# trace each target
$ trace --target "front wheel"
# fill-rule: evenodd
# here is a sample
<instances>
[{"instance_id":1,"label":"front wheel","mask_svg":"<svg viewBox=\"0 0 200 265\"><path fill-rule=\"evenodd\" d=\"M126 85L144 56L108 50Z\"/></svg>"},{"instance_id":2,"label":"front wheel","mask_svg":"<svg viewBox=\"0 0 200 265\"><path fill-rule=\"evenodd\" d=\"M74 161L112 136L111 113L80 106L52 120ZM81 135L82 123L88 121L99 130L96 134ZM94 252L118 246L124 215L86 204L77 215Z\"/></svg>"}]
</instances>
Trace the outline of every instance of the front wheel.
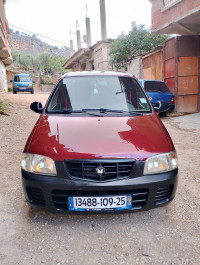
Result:
<instances>
[{"instance_id":1,"label":"front wheel","mask_svg":"<svg viewBox=\"0 0 200 265\"><path fill-rule=\"evenodd\" d=\"M17 92L15 91L13 91L13 94L17 94Z\"/></svg>"},{"instance_id":2,"label":"front wheel","mask_svg":"<svg viewBox=\"0 0 200 265\"><path fill-rule=\"evenodd\" d=\"M31 94L34 94L34 90L33 91L32 89Z\"/></svg>"},{"instance_id":3,"label":"front wheel","mask_svg":"<svg viewBox=\"0 0 200 265\"><path fill-rule=\"evenodd\" d=\"M159 112L159 117L166 117L167 116L167 112L161 112L160 114Z\"/></svg>"}]
</instances>

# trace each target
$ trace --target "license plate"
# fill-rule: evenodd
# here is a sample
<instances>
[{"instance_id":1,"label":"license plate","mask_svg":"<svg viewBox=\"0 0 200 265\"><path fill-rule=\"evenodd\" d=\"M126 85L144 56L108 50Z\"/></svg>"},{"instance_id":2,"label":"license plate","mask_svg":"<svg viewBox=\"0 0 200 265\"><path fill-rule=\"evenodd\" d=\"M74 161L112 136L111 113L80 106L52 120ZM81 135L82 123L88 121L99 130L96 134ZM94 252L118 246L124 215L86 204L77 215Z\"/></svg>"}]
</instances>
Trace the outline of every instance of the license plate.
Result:
<instances>
[{"instance_id":1,"label":"license plate","mask_svg":"<svg viewBox=\"0 0 200 265\"><path fill-rule=\"evenodd\" d=\"M111 210L115 210L115 211L131 209L132 207L132 196L130 195L126 195L124 196L112 196L92 197L68 197L68 204L69 210L74 211L92 211Z\"/></svg>"}]
</instances>

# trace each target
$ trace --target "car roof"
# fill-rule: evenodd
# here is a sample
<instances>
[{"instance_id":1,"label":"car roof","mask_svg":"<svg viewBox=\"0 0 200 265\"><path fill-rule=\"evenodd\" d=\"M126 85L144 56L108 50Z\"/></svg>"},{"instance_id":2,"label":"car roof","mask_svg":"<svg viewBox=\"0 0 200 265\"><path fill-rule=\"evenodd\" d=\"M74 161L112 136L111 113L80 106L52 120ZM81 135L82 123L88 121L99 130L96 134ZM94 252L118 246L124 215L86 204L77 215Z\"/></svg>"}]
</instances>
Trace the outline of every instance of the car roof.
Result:
<instances>
[{"instance_id":1,"label":"car roof","mask_svg":"<svg viewBox=\"0 0 200 265\"><path fill-rule=\"evenodd\" d=\"M71 72L64 74L61 78L69 77L73 77L90 76L121 76L128 77L132 77L134 76L130 73L126 72L107 71L79 71L75 72Z\"/></svg>"},{"instance_id":2,"label":"car roof","mask_svg":"<svg viewBox=\"0 0 200 265\"><path fill-rule=\"evenodd\" d=\"M25 74L21 73L23 74L15 74L15 76L30 76L30 74Z\"/></svg>"},{"instance_id":3,"label":"car roof","mask_svg":"<svg viewBox=\"0 0 200 265\"><path fill-rule=\"evenodd\" d=\"M156 82L165 82L161 80L157 80L143 79L139 79L139 81L144 81L142 82L148 81L148 82L150 81L153 82L151 81Z\"/></svg>"}]
</instances>

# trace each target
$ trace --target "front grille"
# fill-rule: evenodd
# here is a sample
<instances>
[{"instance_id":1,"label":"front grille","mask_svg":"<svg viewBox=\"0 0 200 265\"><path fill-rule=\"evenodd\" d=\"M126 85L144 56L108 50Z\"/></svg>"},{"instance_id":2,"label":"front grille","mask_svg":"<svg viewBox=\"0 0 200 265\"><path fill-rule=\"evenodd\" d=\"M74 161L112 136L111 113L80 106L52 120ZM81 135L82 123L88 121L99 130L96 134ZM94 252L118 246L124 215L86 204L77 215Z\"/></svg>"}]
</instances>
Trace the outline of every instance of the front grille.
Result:
<instances>
[{"instance_id":1,"label":"front grille","mask_svg":"<svg viewBox=\"0 0 200 265\"><path fill-rule=\"evenodd\" d=\"M27 194L29 198L29 199L32 203L42 205L46 205L46 203L42 190L37 188L31 187L28 186L26 189L27 190Z\"/></svg>"},{"instance_id":2,"label":"front grille","mask_svg":"<svg viewBox=\"0 0 200 265\"><path fill-rule=\"evenodd\" d=\"M132 195L132 209L137 210L138 210L144 207L146 203L148 196L148 190L146 189L140 189L136 190L127 190L105 191L75 191L57 190L53 190L51 194L52 196L52 200L56 209L59 210L68 210L68 197L72 197L75 196L80 197L84 196L88 197L92 196L96 197L97 196L107 196L128 195Z\"/></svg>"},{"instance_id":3,"label":"front grille","mask_svg":"<svg viewBox=\"0 0 200 265\"><path fill-rule=\"evenodd\" d=\"M169 185L161 187L157 190L154 201L155 205L163 204L164 203L168 202L171 196L173 188L173 185Z\"/></svg>"},{"instance_id":4,"label":"front grille","mask_svg":"<svg viewBox=\"0 0 200 265\"><path fill-rule=\"evenodd\" d=\"M64 162L66 163L67 170L72 178L101 182L115 180L126 178L130 176L133 169L134 163L134 161L120 160L106 160L108 161L102 160L95 161L93 160L71 160L73 161L68 161ZM100 169L104 172L101 174L97 174L97 169Z\"/></svg>"}]
</instances>

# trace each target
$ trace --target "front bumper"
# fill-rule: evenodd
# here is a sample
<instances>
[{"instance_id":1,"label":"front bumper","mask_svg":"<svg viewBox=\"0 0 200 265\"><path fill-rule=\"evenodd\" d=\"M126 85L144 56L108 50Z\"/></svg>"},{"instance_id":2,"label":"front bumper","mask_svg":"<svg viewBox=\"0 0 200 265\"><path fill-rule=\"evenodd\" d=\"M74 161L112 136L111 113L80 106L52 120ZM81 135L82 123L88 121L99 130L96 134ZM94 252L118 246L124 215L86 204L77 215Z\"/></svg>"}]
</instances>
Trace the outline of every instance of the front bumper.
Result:
<instances>
[{"instance_id":1,"label":"front bumper","mask_svg":"<svg viewBox=\"0 0 200 265\"><path fill-rule=\"evenodd\" d=\"M71 179L60 177L52 177L33 174L22 170L22 180L24 192L27 201L32 205L52 212L73 213L81 213L68 210L68 196L100 196L123 195L132 195L132 208L122 212L133 211L149 210L166 204L173 200L175 196L178 179L178 169L165 173L159 174L112 181L100 183L88 181ZM113 210L100 210L101 213L116 212Z\"/></svg>"},{"instance_id":2,"label":"front bumper","mask_svg":"<svg viewBox=\"0 0 200 265\"><path fill-rule=\"evenodd\" d=\"M16 92L32 92L33 91L33 87L21 87L23 88L18 87L17 88L13 88L13 91Z\"/></svg>"}]
</instances>

